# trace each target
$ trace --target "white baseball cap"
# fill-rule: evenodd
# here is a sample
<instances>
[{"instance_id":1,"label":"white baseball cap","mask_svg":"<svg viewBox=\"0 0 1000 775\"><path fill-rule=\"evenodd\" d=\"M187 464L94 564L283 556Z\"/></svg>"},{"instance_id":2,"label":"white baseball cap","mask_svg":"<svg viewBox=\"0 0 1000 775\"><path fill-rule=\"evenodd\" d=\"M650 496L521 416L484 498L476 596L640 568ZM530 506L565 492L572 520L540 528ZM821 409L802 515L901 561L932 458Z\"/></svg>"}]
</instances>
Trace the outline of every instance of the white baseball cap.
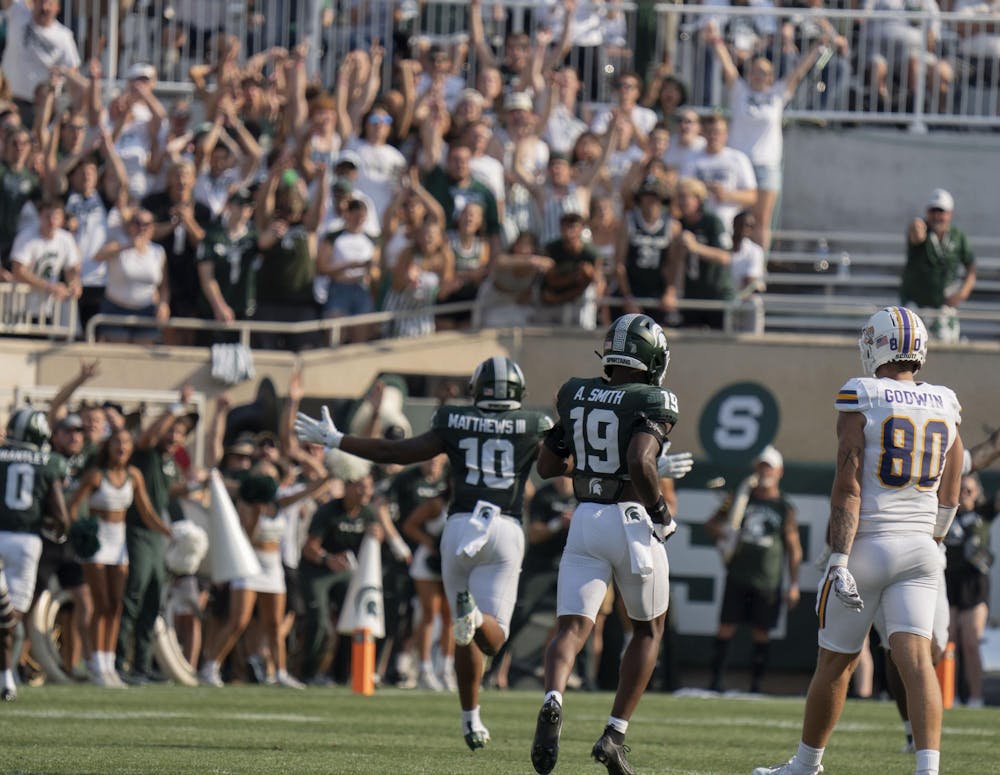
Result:
<instances>
[{"instance_id":1,"label":"white baseball cap","mask_svg":"<svg viewBox=\"0 0 1000 775\"><path fill-rule=\"evenodd\" d=\"M127 80L144 79L155 80L156 76L156 70L151 64L135 63L129 67L126 76Z\"/></svg>"},{"instance_id":2,"label":"white baseball cap","mask_svg":"<svg viewBox=\"0 0 1000 775\"><path fill-rule=\"evenodd\" d=\"M934 190L931 194L927 204L927 209L940 209L950 213L954 208L954 200L951 194L945 189L939 188Z\"/></svg>"},{"instance_id":3,"label":"white baseball cap","mask_svg":"<svg viewBox=\"0 0 1000 775\"><path fill-rule=\"evenodd\" d=\"M519 110L531 111L533 108L533 101L531 95L525 92L513 92L506 96L503 106L504 110L508 111Z\"/></svg>"},{"instance_id":4,"label":"white baseball cap","mask_svg":"<svg viewBox=\"0 0 1000 775\"><path fill-rule=\"evenodd\" d=\"M783 469L783 458L780 452L772 445L768 445L762 450L754 460L754 464L764 463L775 469Z\"/></svg>"}]
</instances>

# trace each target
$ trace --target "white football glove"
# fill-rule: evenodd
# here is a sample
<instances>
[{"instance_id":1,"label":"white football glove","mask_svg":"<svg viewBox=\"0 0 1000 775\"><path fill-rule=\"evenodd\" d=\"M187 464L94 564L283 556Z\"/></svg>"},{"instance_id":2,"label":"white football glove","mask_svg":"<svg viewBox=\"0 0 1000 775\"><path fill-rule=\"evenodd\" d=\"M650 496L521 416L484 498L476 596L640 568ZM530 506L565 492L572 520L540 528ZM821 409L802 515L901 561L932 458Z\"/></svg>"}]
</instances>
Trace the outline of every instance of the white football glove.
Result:
<instances>
[{"instance_id":1,"label":"white football glove","mask_svg":"<svg viewBox=\"0 0 1000 775\"><path fill-rule=\"evenodd\" d=\"M671 519L670 522L665 524L651 523L654 537L661 542L665 542L677 529L678 525L677 520Z\"/></svg>"},{"instance_id":2,"label":"white football glove","mask_svg":"<svg viewBox=\"0 0 1000 775\"><path fill-rule=\"evenodd\" d=\"M666 453L670 446L669 441L664 447L662 452L657 461L657 465L658 475L662 478L681 479L693 468L693 455L689 452L684 452L672 454Z\"/></svg>"},{"instance_id":3,"label":"white football glove","mask_svg":"<svg viewBox=\"0 0 1000 775\"><path fill-rule=\"evenodd\" d=\"M294 428L296 435L304 442L320 444L329 449L338 449L345 434L338 430L331 417L327 406L323 405L321 412L321 418L317 420L301 412L297 413Z\"/></svg>"},{"instance_id":4,"label":"white football glove","mask_svg":"<svg viewBox=\"0 0 1000 775\"><path fill-rule=\"evenodd\" d=\"M859 612L864 609L864 603L858 592L857 586L854 578L846 566L837 565L829 568L827 575L820 583L820 593L828 577L832 583L832 591L844 606ZM817 598L817 614L819 611L819 604L822 598L822 593Z\"/></svg>"}]
</instances>

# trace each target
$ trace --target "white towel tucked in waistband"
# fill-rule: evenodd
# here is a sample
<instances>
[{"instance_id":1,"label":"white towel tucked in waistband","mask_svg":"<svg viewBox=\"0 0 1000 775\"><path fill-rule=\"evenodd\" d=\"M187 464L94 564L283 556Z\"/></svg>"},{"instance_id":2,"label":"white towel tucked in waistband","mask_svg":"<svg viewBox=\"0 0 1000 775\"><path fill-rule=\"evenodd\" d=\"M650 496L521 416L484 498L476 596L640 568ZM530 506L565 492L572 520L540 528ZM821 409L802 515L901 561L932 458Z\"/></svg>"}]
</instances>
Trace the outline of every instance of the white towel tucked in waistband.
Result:
<instances>
[{"instance_id":1,"label":"white towel tucked in waistband","mask_svg":"<svg viewBox=\"0 0 1000 775\"><path fill-rule=\"evenodd\" d=\"M497 518L501 516L501 509L494 504L484 501L478 501L466 524L461 540L455 555L465 554L469 557L473 557L484 547L488 540L490 531Z\"/></svg>"},{"instance_id":2,"label":"white towel tucked in waistband","mask_svg":"<svg viewBox=\"0 0 1000 775\"><path fill-rule=\"evenodd\" d=\"M652 541L652 534L650 522L645 510L640 504L633 502L625 502L616 505L622 517L627 545L629 550L632 572L642 577L648 576L653 572Z\"/></svg>"}]
</instances>

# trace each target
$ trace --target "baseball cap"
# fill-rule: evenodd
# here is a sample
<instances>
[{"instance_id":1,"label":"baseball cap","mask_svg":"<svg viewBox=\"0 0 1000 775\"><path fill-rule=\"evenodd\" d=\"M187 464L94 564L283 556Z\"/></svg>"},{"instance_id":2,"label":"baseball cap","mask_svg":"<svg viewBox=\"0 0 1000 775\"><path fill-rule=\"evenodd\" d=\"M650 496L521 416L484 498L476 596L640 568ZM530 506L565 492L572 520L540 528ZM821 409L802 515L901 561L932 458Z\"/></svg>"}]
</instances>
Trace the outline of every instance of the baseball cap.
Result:
<instances>
[{"instance_id":1,"label":"baseball cap","mask_svg":"<svg viewBox=\"0 0 1000 775\"><path fill-rule=\"evenodd\" d=\"M225 454L231 454L247 456L253 456L256 451L256 446L254 434L250 432L242 432L237 435L233 442L224 449Z\"/></svg>"},{"instance_id":2,"label":"baseball cap","mask_svg":"<svg viewBox=\"0 0 1000 775\"><path fill-rule=\"evenodd\" d=\"M939 188L934 190L931 194L927 204L927 209L940 209L949 212L953 211L954 207L954 200L951 194L945 189Z\"/></svg>"},{"instance_id":3,"label":"baseball cap","mask_svg":"<svg viewBox=\"0 0 1000 775\"><path fill-rule=\"evenodd\" d=\"M82 420L79 415L74 413L75 414L69 414L60 419L55 425L55 430L83 430L83 425Z\"/></svg>"},{"instance_id":4,"label":"baseball cap","mask_svg":"<svg viewBox=\"0 0 1000 775\"><path fill-rule=\"evenodd\" d=\"M336 160L334 167L338 167L342 165L349 164L357 169L361 169L362 163L360 157L357 153L349 150L347 150L340 153Z\"/></svg>"},{"instance_id":5,"label":"baseball cap","mask_svg":"<svg viewBox=\"0 0 1000 775\"><path fill-rule=\"evenodd\" d=\"M772 445L768 445L762 450L754 460L754 464L764 463L776 469L783 468L783 457L779 451Z\"/></svg>"},{"instance_id":6,"label":"baseball cap","mask_svg":"<svg viewBox=\"0 0 1000 775\"><path fill-rule=\"evenodd\" d=\"M654 176L649 176L643 182L637 192L637 196L648 195L654 195L662 201L669 199L669 194L664 183Z\"/></svg>"},{"instance_id":7,"label":"baseball cap","mask_svg":"<svg viewBox=\"0 0 1000 775\"><path fill-rule=\"evenodd\" d=\"M506 97L503 107L507 111L520 110L531 111L533 108L533 101L531 96L525 92L513 92Z\"/></svg>"},{"instance_id":8,"label":"baseball cap","mask_svg":"<svg viewBox=\"0 0 1000 775\"><path fill-rule=\"evenodd\" d=\"M482 107L485 103L485 97L477 89L471 88L466 88L460 92L458 101L459 103L465 101L472 102Z\"/></svg>"},{"instance_id":9,"label":"baseball cap","mask_svg":"<svg viewBox=\"0 0 1000 775\"><path fill-rule=\"evenodd\" d=\"M152 65L143 63L135 63L129 67L126 76L127 80L145 79L152 80L156 77L156 70Z\"/></svg>"}]
</instances>

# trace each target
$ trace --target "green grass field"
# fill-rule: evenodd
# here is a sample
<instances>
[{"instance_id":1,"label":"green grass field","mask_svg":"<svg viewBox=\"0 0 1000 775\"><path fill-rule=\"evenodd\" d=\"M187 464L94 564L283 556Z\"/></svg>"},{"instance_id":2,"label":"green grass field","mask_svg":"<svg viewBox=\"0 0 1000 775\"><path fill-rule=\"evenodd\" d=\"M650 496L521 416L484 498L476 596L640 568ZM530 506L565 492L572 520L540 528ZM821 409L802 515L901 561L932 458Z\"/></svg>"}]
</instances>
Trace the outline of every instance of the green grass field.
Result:
<instances>
[{"instance_id":1,"label":"green grass field","mask_svg":"<svg viewBox=\"0 0 1000 775\"><path fill-rule=\"evenodd\" d=\"M353 696L347 689L310 689L304 693L263 687L231 687L224 690L152 687L115 691L89 687L24 688L17 703L0 706L0 773L158 773L204 775L208 773L342 773L346 775L429 773L447 775L532 772L528 754L541 692L484 692L483 719L492 732L492 743L484 751L469 752L460 734L457 697L416 691L384 690L369 698ZM681 775L747 775L753 767L790 757L798 740L803 699L693 698L650 693L644 699L628 733L636 772ZM825 759L826 771L833 775L905 775L913 772L913 757L898 753L903 737L893 704L882 702L850 702ZM1000 771L1000 709L946 711L942 773L994 775ZM600 775L605 770L588 758L590 747L603 728L612 698L606 693L568 693L561 754L555 773Z\"/></svg>"}]
</instances>

